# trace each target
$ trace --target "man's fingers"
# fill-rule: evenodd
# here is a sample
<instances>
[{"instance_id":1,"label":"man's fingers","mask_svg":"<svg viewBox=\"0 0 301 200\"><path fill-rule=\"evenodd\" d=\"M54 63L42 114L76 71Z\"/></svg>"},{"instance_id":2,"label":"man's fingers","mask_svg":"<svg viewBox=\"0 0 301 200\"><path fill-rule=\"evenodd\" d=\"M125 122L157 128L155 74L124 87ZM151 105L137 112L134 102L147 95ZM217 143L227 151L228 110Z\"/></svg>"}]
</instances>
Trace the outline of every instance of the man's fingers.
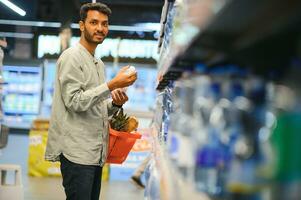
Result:
<instances>
[{"instance_id":1,"label":"man's fingers","mask_svg":"<svg viewBox=\"0 0 301 200\"><path fill-rule=\"evenodd\" d=\"M129 65L122 67L120 70L120 72L123 72L127 70L130 66Z\"/></svg>"},{"instance_id":2,"label":"man's fingers","mask_svg":"<svg viewBox=\"0 0 301 200\"><path fill-rule=\"evenodd\" d=\"M112 97L115 102L124 103L128 100L128 97L125 92L120 89L115 89L117 90L112 91Z\"/></svg>"},{"instance_id":3,"label":"man's fingers","mask_svg":"<svg viewBox=\"0 0 301 200\"><path fill-rule=\"evenodd\" d=\"M120 101L120 98L118 93L115 89L112 93L112 97L114 101Z\"/></svg>"},{"instance_id":4,"label":"man's fingers","mask_svg":"<svg viewBox=\"0 0 301 200\"><path fill-rule=\"evenodd\" d=\"M121 90L118 91L119 95L121 101L127 101L128 98L125 92Z\"/></svg>"},{"instance_id":5,"label":"man's fingers","mask_svg":"<svg viewBox=\"0 0 301 200\"><path fill-rule=\"evenodd\" d=\"M123 92L121 93L122 101L126 102L128 99L128 95L127 97L126 93Z\"/></svg>"}]
</instances>

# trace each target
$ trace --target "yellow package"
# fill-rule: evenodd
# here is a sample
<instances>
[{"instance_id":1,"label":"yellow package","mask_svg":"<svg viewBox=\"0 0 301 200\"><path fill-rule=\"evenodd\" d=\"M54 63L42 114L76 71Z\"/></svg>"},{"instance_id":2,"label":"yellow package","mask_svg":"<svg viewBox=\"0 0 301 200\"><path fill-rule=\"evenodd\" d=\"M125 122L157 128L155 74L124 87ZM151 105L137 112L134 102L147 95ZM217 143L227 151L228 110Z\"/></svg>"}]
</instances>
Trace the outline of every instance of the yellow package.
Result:
<instances>
[{"instance_id":1,"label":"yellow package","mask_svg":"<svg viewBox=\"0 0 301 200\"><path fill-rule=\"evenodd\" d=\"M103 167L102 176L102 181L108 181L109 179L109 164L105 164Z\"/></svg>"},{"instance_id":2,"label":"yellow package","mask_svg":"<svg viewBox=\"0 0 301 200\"><path fill-rule=\"evenodd\" d=\"M28 174L32 176L40 177L53 176L61 176L60 167L60 163L58 162L50 162L45 160L44 157L46 146L48 134L48 130L30 130L29 137L29 145L28 166Z\"/></svg>"}]
</instances>

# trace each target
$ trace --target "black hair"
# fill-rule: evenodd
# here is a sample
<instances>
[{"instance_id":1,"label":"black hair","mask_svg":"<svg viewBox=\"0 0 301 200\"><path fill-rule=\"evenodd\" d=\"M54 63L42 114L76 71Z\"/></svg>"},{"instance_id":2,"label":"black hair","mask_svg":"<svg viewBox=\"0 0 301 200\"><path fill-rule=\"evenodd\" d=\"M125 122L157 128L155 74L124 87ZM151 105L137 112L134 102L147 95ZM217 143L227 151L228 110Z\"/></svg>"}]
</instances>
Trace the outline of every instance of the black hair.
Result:
<instances>
[{"instance_id":1,"label":"black hair","mask_svg":"<svg viewBox=\"0 0 301 200\"><path fill-rule=\"evenodd\" d=\"M84 22L86 20L88 11L91 10L95 10L100 12L108 16L108 17L110 16L112 12L110 8L106 5L102 3L96 2L98 3L87 3L82 5L80 9L80 20Z\"/></svg>"}]
</instances>

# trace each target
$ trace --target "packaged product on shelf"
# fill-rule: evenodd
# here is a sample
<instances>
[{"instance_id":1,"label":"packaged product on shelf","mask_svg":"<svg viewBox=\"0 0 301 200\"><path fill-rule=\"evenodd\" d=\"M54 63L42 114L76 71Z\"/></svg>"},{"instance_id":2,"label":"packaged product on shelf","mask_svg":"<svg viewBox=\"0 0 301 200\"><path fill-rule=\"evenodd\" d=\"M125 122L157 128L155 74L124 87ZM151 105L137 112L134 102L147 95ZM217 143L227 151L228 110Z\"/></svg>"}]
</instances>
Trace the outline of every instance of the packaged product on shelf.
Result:
<instances>
[{"instance_id":1,"label":"packaged product on shelf","mask_svg":"<svg viewBox=\"0 0 301 200\"><path fill-rule=\"evenodd\" d=\"M166 143L167 139L167 137L170 121L170 114L172 111L172 106L173 106L171 98L172 92L172 90L168 87L164 90L163 99L163 104L162 111L163 109L162 121L162 125L160 137L159 139L163 142Z\"/></svg>"},{"instance_id":2,"label":"packaged product on shelf","mask_svg":"<svg viewBox=\"0 0 301 200\"><path fill-rule=\"evenodd\" d=\"M194 151L191 139L191 135L193 135L195 130L192 115L192 108L191 99L193 99L193 92L191 82L186 82L183 84L179 84L174 88L175 93L173 97L174 110L171 115L170 129L169 134L169 139L167 143L167 146L170 158L182 178L186 180L191 182L193 178L193 174L194 158L192 152Z\"/></svg>"},{"instance_id":3,"label":"packaged product on shelf","mask_svg":"<svg viewBox=\"0 0 301 200\"><path fill-rule=\"evenodd\" d=\"M152 159L146 167L145 175L146 183L146 188L144 192L144 196L145 200L160 199L160 175L158 170L155 166L154 159L153 161Z\"/></svg>"},{"instance_id":4,"label":"packaged product on shelf","mask_svg":"<svg viewBox=\"0 0 301 200\"><path fill-rule=\"evenodd\" d=\"M275 154L275 158L273 167L271 171L273 172L273 182L274 182L271 195L273 200L290 199L301 199L301 192L299 188L301 187L301 161L300 157L301 149L300 150L301 142L301 108L300 104L301 92L300 88L301 62L299 58L292 63L293 67L287 74L283 81L275 86L273 104L275 109L277 122L272 134L271 139L273 150Z\"/></svg>"},{"instance_id":5,"label":"packaged product on shelf","mask_svg":"<svg viewBox=\"0 0 301 200\"><path fill-rule=\"evenodd\" d=\"M260 137L262 138L263 130L269 131L266 127L267 103L266 94L266 82L255 77L251 77L247 82L248 82L246 90L246 97L244 100L247 106L243 107L240 97L234 101L236 108L239 113L238 118L240 126L237 138L233 145L233 156L228 177L227 184L228 195L232 198L238 195L248 199L261 199L264 192L265 187L268 183L268 177L264 176L260 171L272 155L265 156L264 147L265 143L262 143Z\"/></svg>"},{"instance_id":6,"label":"packaged product on shelf","mask_svg":"<svg viewBox=\"0 0 301 200\"><path fill-rule=\"evenodd\" d=\"M222 108L220 104L222 92L220 83L216 82L212 82L209 86L208 94L206 94L206 98L208 102L198 110L204 115L202 115L203 121L207 121L205 130L207 130L202 133L205 134L206 142L201 141L197 148L196 153L195 176L196 186L199 191L205 192L209 194L218 196L222 194L224 189L223 187L224 181L224 177L225 169L228 164L226 147L222 142L222 136L224 129L225 121L225 117Z\"/></svg>"}]
</instances>

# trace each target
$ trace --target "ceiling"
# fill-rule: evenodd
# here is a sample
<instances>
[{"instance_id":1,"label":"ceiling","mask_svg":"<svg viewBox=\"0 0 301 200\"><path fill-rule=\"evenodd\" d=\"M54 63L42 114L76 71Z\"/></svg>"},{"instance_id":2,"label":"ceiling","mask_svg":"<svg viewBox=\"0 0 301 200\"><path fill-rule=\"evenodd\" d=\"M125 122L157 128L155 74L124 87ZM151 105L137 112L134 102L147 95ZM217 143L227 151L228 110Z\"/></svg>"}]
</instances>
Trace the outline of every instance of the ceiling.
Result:
<instances>
[{"instance_id":1,"label":"ceiling","mask_svg":"<svg viewBox=\"0 0 301 200\"><path fill-rule=\"evenodd\" d=\"M8 47L5 50L9 56L16 57L16 52L19 51L21 55L22 52L31 51L31 55L36 55L37 50L38 36L41 35L58 35L60 31L60 27L32 26L34 25L24 26L22 21L18 26L16 20L27 21L60 22L62 25L72 23L78 23L79 19L79 10L82 4L93 1L73 0L9 0L27 12L23 18L0 2L0 38L5 36L8 43ZM109 19L111 25L126 26L132 26L137 23L159 23L164 0L105 0L99 1L96 2L101 2L106 4L112 9L112 14ZM108 37L114 38L118 37L127 38L149 39L156 40L155 31L144 32L134 31L117 31L111 26L110 32ZM79 29L72 29L72 36L79 36L80 34ZM20 50L20 46L25 47L25 42L28 46L26 50ZM24 39L24 33L26 38L29 34L29 39Z\"/></svg>"},{"instance_id":2,"label":"ceiling","mask_svg":"<svg viewBox=\"0 0 301 200\"><path fill-rule=\"evenodd\" d=\"M92 1L74 0L65 0L61 1L55 0L10 0L14 3L26 11L26 16L22 17L8 8L4 5L0 3L0 19L28 20L40 21L65 22L70 20L75 23L79 21L79 12L80 6L84 3ZM131 25L135 23L150 22L155 22L159 23L162 7L165 0L105 0L101 1L96 1L107 4L112 10L112 15L110 18L110 24L125 25Z\"/></svg>"}]
</instances>

